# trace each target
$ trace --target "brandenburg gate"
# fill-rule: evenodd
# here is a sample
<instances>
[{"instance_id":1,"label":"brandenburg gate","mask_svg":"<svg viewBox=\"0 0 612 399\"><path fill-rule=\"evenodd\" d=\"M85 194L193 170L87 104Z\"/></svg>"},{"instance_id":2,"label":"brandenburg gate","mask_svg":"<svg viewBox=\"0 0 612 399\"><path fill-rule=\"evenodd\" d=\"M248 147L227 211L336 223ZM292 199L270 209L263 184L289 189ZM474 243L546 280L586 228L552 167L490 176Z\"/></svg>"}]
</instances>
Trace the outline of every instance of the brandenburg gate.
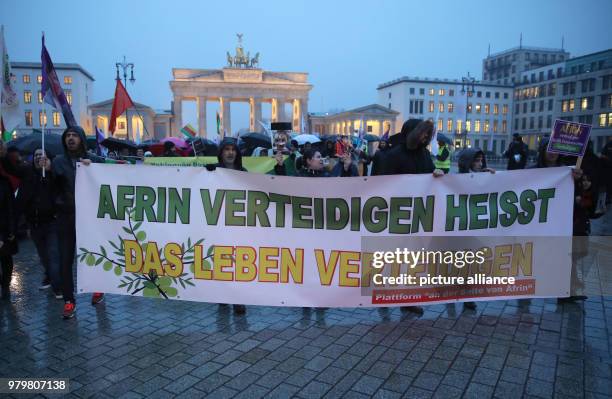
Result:
<instances>
[{"instance_id":1,"label":"brandenburg gate","mask_svg":"<svg viewBox=\"0 0 612 399\"><path fill-rule=\"evenodd\" d=\"M209 100L219 102L220 135L231 135L231 102L246 102L250 104L249 131L261 131L261 125L257 122L262 120L262 103L271 103L271 114L270 118L272 122L292 122L293 131L302 132L302 119L306 120L308 113L308 96L312 86L307 81L308 73L280 72L268 72L259 68L259 52L251 59L249 53L245 54L242 45L242 34L238 34L238 43L234 58L227 52L227 66L220 70L173 68L173 80L169 82L173 95L173 112L174 116L173 135L180 136L180 130L183 126L182 115L182 100L197 101L198 136L206 138L206 105ZM292 116L285 115L285 103L292 104Z\"/></svg>"}]
</instances>

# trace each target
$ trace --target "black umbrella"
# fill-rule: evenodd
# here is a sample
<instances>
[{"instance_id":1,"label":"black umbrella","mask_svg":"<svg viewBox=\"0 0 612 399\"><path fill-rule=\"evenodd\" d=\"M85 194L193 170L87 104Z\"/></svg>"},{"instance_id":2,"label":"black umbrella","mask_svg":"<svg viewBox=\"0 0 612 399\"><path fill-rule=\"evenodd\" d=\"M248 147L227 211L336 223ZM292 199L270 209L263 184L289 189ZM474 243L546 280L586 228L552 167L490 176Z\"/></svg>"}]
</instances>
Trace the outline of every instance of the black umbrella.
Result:
<instances>
[{"instance_id":1,"label":"black umbrella","mask_svg":"<svg viewBox=\"0 0 612 399\"><path fill-rule=\"evenodd\" d=\"M191 145L192 149L196 149L195 150L198 156L216 156L218 152L218 145L214 142L206 138L198 138L194 139L187 140Z\"/></svg>"},{"instance_id":2,"label":"black umbrella","mask_svg":"<svg viewBox=\"0 0 612 399\"><path fill-rule=\"evenodd\" d=\"M7 143L7 147L16 147L19 151L21 153L25 155L30 155L37 149L42 148L42 134L35 132L24 136L18 137L18 138ZM45 150L49 156L55 156L63 153L64 149L61 140L61 135L49 133L45 133Z\"/></svg>"},{"instance_id":3,"label":"black umbrella","mask_svg":"<svg viewBox=\"0 0 612 399\"><path fill-rule=\"evenodd\" d=\"M109 137L104 139L100 144L105 147L110 151L119 151L125 148L131 151L135 151L138 147L135 143L129 140L120 139L113 137Z\"/></svg>"},{"instance_id":4,"label":"black umbrella","mask_svg":"<svg viewBox=\"0 0 612 399\"><path fill-rule=\"evenodd\" d=\"M256 147L271 148L272 144L270 140L270 137L264 134L256 132L250 132L240 136L240 140L241 140L245 143L247 147L256 148Z\"/></svg>"}]
</instances>

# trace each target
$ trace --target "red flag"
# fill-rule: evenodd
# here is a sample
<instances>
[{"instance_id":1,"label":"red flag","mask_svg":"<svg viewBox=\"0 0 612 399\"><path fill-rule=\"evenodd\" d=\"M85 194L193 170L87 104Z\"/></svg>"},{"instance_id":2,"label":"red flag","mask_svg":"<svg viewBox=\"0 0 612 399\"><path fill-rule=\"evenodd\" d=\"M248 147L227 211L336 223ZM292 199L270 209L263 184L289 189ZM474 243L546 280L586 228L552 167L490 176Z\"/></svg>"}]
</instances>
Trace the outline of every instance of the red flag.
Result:
<instances>
[{"instance_id":1,"label":"red flag","mask_svg":"<svg viewBox=\"0 0 612 399\"><path fill-rule=\"evenodd\" d=\"M114 100L111 113L109 127L109 132L114 133L116 126L116 121L117 117L124 113L127 109L134 106L132 101L123 85L120 80L117 80L117 83Z\"/></svg>"}]
</instances>

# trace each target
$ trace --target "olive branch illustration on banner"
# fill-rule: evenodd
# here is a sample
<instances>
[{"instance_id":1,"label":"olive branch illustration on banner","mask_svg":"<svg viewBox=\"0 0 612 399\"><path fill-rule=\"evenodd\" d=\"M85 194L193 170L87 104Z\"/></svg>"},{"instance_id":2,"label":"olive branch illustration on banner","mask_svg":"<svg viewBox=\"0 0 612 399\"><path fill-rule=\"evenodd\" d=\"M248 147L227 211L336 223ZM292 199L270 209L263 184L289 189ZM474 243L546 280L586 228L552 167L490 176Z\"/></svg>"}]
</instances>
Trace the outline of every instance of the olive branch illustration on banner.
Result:
<instances>
[{"instance_id":1,"label":"olive branch illustration on banner","mask_svg":"<svg viewBox=\"0 0 612 399\"><path fill-rule=\"evenodd\" d=\"M125 288L128 293L135 295L141 292L143 296L169 299L169 297L178 297L179 289L186 289L190 286L194 287L193 279L194 267L194 257L195 247L203 243L206 239L202 238L194 242L189 237L186 244L181 242L181 252L180 259L184 267L189 266L191 277L185 271L177 277L161 276L155 270L151 270L147 273L125 273L125 251L124 240L135 240L144 253L148 245L147 234L142 228L142 220L133 224L135 209L128 207L128 226L123 226L122 231L129 236L125 238L117 234L117 242L107 241L112 248L108 249L101 245L99 251L91 250L81 247L77 255L80 261L91 267L96 267L102 265L103 271L112 272L117 276L122 276L118 288ZM209 259L213 257L215 247L211 245L202 261L204 269L212 269ZM157 250L161 265L165 262L163 247Z\"/></svg>"}]
</instances>

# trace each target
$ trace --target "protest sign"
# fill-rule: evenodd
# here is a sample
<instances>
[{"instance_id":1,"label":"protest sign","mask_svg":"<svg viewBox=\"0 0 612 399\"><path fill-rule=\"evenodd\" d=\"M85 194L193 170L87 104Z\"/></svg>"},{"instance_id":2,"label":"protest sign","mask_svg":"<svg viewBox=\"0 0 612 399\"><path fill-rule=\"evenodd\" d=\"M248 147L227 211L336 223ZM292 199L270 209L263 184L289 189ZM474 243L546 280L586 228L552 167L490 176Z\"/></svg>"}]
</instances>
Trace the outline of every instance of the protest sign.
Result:
<instances>
[{"instance_id":1,"label":"protest sign","mask_svg":"<svg viewBox=\"0 0 612 399\"><path fill-rule=\"evenodd\" d=\"M213 172L198 167L126 166L95 164L88 166L78 165L76 186L77 224L78 292L101 292L208 302L282 306L391 306L417 302L436 303L467 300L565 296L569 290L570 260L568 240L572 235L573 183L568 167L507 172L449 175L437 179L429 175L414 175L338 178L307 178L265 175L218 169ZM413 261L384 261L382 267L377 252L402 248L412 250ZM408 286L378 281L384 276L412 276L419 281ZM433 281L433 277L461 277L465 279ZM428 250L440 252L430 260Z\"/></svg>"},{"instance_id":2,"label":"protest sign","mask_svg":"<svg viewBox=\"0 0 612 399\"><path fill-rule=\"evenodd\" d=\"M554 125L553 130L550 138L547 150L549 152L572 156L582 157L586 149L591 130L591 125L556 119Z\"/></svg>"}]
</instances>

